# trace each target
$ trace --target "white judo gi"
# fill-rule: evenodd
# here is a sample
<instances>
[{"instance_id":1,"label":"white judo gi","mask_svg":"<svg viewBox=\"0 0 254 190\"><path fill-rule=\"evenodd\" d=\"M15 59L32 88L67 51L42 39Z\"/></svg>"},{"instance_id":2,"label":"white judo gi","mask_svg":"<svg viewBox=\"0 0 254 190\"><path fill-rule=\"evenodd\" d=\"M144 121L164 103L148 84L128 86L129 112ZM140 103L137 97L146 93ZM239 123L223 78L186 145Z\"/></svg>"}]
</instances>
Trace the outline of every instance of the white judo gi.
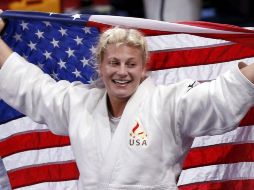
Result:
<instances>
[{"instance_id":1,"label":"white judo gi","mask_svg":"<svg viewBox=\"0 0 254 190\"><path fill-rule=\"evenodd\" d=\"M226 73L210 83L203 83L196 86L194 81L188 80L168 86L155 86L149 77L140 85L138 89L128 102L115 133L111 137L106 99L106 90L96 88L88 89L86 85L64 81L55 82L51 77L45 74L39 69L26 61L14 52L7 60L0 71L0 97L10 105L39 123L45 123L55 134L70 135L71 144L80 174L79 183L79 189L86 190L167 190L177 190L176 182L181 170L181 166L187 152L196 136L221 134L234 129L248 110L254 103L254 85L243 76L238 68Z\"/></svg>"}]
</instances>

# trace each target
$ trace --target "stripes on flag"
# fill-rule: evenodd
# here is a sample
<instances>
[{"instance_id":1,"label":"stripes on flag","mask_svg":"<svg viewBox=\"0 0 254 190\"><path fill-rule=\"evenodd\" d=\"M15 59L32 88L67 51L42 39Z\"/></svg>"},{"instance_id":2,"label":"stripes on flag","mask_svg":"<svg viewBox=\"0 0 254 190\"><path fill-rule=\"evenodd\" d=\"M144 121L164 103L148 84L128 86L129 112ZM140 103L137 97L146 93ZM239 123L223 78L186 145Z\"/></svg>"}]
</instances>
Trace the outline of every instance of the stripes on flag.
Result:
<instances>
[{"instance_id":1,"label":"stripes on flag","mask_svg":"<svg viewBox=\"0 0 254 190\"><path fill-rule=\"evenodd\" d=\"M219 75L230 69L240 61L252 64L254 55L254 31L235 26L201 22L193 22L171 23L146 19L99 15L75 15L14 11L4 11L1 16L8 21L5 31L2 38L16 51L57 80L80 81L84 83L91 83L96 77L94 53L97 40L101 31L111 26L122 26L140 29L146 36L151 57L148 65L151 77L159 84L171 84L189 78L202 82L213 80ZM6 169L9 180L2 182L0 177L0 188L6 189L9 182L13 189L76 189L79 173L75 163L74 157L71 151L68 137L57 136L48 131L47 126L35 123L30 119L17 112L0 100L0 157L2 157L2 169L0 163L0 176ZM198 190L215 189L252 190L254 185L254 156L253 149L254 131L253 108L241 122L242 126L231 132L222 135L199 137L194 140L193 146L184 163L183 170L178 182L180 190Z\"/></svg>"}]
</instances>

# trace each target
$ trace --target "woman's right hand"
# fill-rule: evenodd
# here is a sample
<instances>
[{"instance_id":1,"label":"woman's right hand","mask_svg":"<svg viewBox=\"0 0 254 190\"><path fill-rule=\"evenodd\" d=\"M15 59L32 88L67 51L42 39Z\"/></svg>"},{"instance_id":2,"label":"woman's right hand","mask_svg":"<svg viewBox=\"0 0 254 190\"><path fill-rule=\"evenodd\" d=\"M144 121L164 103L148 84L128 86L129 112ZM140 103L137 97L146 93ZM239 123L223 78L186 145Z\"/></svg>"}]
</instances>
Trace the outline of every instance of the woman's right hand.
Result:
<instances>
[{"instance_id":1,"label":"woman's right hand","mask_svg":"<svg viewBox=\"0 0 254 190\"><path fill-rule=\"evenodd\" d=\"M5 25L5 23L1 17L0 18L0 31L1 33ZM0 10L0 14L3 12L1 8Z\"/></svg>"}]
</instances>

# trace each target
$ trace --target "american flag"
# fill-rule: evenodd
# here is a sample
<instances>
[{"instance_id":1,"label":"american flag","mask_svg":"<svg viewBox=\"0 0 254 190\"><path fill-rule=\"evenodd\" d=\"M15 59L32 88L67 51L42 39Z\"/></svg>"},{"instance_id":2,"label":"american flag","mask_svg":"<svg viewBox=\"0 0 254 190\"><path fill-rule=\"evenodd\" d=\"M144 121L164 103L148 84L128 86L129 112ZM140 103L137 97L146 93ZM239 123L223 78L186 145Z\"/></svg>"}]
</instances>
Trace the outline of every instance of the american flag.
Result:
<instances>
[{"instance_id":1,"label":"american flag","mask_svg":"<svg viewBox=\"0 0 254 190\"><path fill-rule=\"evenodd\" d=\"M139 29L146 35L151 56L148 65L151 75L157 83L170 84L189 78L200 81L209 81L214 79L220 74L231 68L240 61L253 62L254 50L254 31L244 28L234 26L203 22L193 22L171 23L146 19L101 15L62 14L35 12L5 11L0 15L7 21L7 26L1 36L10 46L14 50L57 80L80 81L84 83L91 83L96 79L95 62L94 56L95 48L100 32L109 27L117 25ZM71 149L68 137L58 136L52 134L45 125L35 123L29 118L17 112L0 100L0 189L76 189L79 175ZM200 137L196 138L183 166L183 171L178 182L179 190L214 189L252 190L254 186L254 146L253 142L254 138L254 125L253 108L242 121L241 126L237 130L221 135L210 137Z\"/></svg>"}]
</instances>

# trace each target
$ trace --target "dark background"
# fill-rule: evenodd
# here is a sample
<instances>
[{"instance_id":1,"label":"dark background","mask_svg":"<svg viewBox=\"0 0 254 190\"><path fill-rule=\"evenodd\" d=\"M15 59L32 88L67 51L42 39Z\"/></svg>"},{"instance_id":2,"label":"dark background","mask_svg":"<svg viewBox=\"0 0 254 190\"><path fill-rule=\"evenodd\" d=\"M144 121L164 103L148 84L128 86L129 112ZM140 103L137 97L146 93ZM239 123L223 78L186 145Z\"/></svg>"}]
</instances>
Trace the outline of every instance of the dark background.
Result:
<instances>
[{"instance_id":1,"label":"dark background","mask_svg":"<svg viewBox=\"0 0 254 190\"><path fill-rule=\"evenodd\" d=\"M128 16L144 18L146 17L143 2L143 0L0 0L0 8L4 10L10 9L14 9L13 6L15 4L15 10L19 9L24 10L42 11L49 12L81 13L86 14L106 14L122 16ZM206 21L221 23L231 24L241 26L254 26L254 0L201 0L202 2L200 16L199 20ZM21 4L17 9L17 3ZM162 1L171 1L169 0L159 0ZM38 6L35 8L36 5L41 5L41 7ZM59 3L56 5L53 3Z\"/></svg>"}]
</instances>

